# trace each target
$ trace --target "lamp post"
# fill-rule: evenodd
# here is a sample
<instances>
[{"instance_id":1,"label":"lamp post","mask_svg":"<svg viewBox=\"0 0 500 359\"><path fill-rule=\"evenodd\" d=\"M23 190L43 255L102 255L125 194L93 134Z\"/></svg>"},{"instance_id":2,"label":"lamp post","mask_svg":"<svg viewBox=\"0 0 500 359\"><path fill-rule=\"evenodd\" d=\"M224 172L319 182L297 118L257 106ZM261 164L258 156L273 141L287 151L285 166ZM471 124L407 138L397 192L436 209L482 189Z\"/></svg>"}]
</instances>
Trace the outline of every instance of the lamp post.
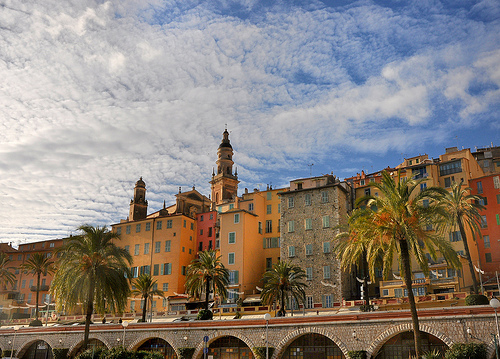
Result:
<instances>
[{"instance_id":1,"label":"lamp post","mask_svg":"<svg viewBox=\"0 0 500 359\"><path fill-rule=\"evenodd\" d=\"M271 315L268 313L267 312L264 316L264 320L266 321L266 359L269 359L269 353L268 336L268 328L269 320L271 319Z\"/></svg>"},{"instance_id":2,"label":"lamp post","mask_svg":"<svg viewBox=\"0 0 500 359\"><path fill-rule=\"evenodd\" d=\"M497 334L495 338L495 342L496 356L498 358L500 358L499 352L498 341L499 339L500 341L500 332L498 320L497 310L500 306L500 301L496 298L492 298L490 301L490 306L494 308L495 313L496 327Z\"/></svg>"},{"instance_id":3,"label":"lamp post","mask_svg":"<svg viewBox=\"0 0 500 359\"><path fill-rule=\"evenodd\" d=\"M11 353L10 359L12 359L14 350L15 342L16 335L18 330L19 330L19 327L14 327L14 337L13 337Z\"/></svg>"},{"instance_id":4,"label":"lamp post","mask_svg":"<svg viewBox=\"0 0 500 359\"><path fill-rule=\"evenodd\" d=\"M122 344L125 349L125 332L126 328L129 324L129 322L127 321L122 321L123 331L123 337Z\"/></svg>"}]
</instances>

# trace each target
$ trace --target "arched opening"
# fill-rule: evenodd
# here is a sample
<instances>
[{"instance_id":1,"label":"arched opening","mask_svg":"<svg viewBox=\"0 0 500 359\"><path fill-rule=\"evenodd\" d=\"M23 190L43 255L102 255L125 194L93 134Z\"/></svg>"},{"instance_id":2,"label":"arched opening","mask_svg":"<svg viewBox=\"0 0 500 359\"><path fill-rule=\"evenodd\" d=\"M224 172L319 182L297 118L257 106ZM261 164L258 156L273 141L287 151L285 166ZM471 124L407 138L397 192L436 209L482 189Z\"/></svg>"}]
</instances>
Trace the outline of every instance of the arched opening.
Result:
<instances>
[{"instance_id":1,"label":"arched opening","mask_svg":"<svg viewBox=\"0 0 500 359\"><path fill-rule=\"evenodd\" d=\"M173 348L168 342L163 339L159 338L151 338L140 345L137 351L152 351L161 353L165 359L177 359L177 356Z\"/></svg>"},{"instance_id":2,"label":"arched opening","mask_svg":"<svg viewBox=\"0 0 500 359\"><path fill-rule=\"evenodd\" d=\"M294 340L287 348L282 358L285 359L305 359L309 358L322 359L344 359L345 357L340 348L330 339L320 334L314 333L310 333L301 336Z\"/></svg>"},{"instance_id":3,"label":"arched opening","mask_svg":"<svg viewBox=\"0 0 500 359\"><path fill-rule=\"evenodd\" d=\"M22 357L22 359L53 359L53 355L52 350L48 343L42 340L38 340L30 345L30 346L26 351Z\"/></svg>"},{"instance_id":4,"label":"arched opening","mask_svg":"<svg viewBox=\"0 0 500 359\"><path fill-rule=\"evenodd\" d=\"M70 356L75 357L83 352L87 349L95 350L99 348L107 349L106 345L101 341L99 339L91 338L88 342L87 348L83 348L83 342L79 343L73 350Z\"/></svg>"},{"instance_id":5,"label":"arched opening","mask_svg":"<svg viewBox=\"0 0 500 359\"><path fill-rule=\"evenodd\" d=\"M381 348L375 356L376 359L393 359L406 358L415 356L415 348L413 331L405 331L389 339ZM422 351L427 352L437 350L443 354L449 348L445 343L433 335L421 331Z\"/></svg>"},{"instance_id":6,"label":"arched opening","mask_svg":"<svg viewBox=\"0 0 500 359\"><path fill-rule=\"evenodd\" d=\"M229 336L225 336L218 339L211 343L208 349L208 355L212 355L214 359L254 359L253 353L249 347L241 340L235 337Z\"/></svg>"}]
</instances>

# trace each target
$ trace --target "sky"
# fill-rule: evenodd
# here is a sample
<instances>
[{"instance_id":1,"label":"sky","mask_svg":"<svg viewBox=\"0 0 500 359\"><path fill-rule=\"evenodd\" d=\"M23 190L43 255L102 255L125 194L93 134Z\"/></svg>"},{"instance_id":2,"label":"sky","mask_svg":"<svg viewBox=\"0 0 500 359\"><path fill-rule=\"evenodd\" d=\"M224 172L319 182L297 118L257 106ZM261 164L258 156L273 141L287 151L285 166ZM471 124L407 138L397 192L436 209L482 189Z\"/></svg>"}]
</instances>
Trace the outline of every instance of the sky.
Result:
<instances>
[{"instance_id":1,"label":"sky","mask_svg":"<svg viewBox=\"0 0 500 359\"><path fill-rule=\"evenodd\" d=\"M293 179L332 173L341 178L398 165L404 158L426 153L436 158L448 147L470 148L500 145L500 3L495 0L402 1L236 0L22 0L0 0L0 241L14 244L67 237L83 224L110 225L126 218L135 182L142 176L148 188L149 214L173 202L180 186L186 192L193 186L204 195L210 195L209 182L224 128L229 129L241 190L248 188L284 187Z\"/></svg>"}]
</instances>

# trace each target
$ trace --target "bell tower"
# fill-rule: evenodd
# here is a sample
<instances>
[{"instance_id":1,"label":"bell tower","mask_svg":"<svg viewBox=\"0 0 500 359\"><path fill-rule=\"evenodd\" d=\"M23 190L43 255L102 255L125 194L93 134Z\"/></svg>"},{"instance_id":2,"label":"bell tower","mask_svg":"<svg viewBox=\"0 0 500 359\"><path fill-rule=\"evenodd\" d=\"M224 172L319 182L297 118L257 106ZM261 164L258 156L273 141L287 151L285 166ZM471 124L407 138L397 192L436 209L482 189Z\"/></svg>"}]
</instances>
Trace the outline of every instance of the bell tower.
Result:
<instances>
[{"instance_id":1,"label":"bell tower","mask_svg":"<svg viewBox=\"0 0 500 359\"><path fill-rule=\"evenodd\" d=\"M136 182L134 190L134 197L130 203L129 220L134 221L138 220L145 219L147 215L147 207L148 203L145 198L146 192L146 187L145 183L140 176L140 179Z\"/></svg>"},{"instance_id":2,"label":"bell tower","mask_svg":"<svg viewBox=\"0 0 500 359\"><path fill-rule=\"evenodd\" d=\"M213 172L212 175L212 180L210 181L211 187L211 199L216 205L228 200L231 200L237 196L238 183L239 183L237 176L237 171L233 172L233 167L234 163L232 159L233 153L233 149L230 143L228 130L224 129L222 141L218 148L218 158L216 162L217 168L217 173Z\"/></svg>"}]
</instances>

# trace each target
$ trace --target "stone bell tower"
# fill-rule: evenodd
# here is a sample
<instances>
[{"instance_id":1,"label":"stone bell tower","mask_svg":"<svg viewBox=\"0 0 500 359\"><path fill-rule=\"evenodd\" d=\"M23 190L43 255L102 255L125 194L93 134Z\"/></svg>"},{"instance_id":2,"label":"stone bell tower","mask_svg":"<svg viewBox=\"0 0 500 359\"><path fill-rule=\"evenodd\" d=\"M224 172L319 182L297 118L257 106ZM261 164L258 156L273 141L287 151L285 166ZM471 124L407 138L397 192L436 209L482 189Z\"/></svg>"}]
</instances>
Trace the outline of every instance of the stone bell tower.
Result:
<instances>
[{"instance_id":1,"label":"stone bell tower","mask_svg":"<svg viewBox=\"0 0 500 359\"><path fill-rule=\"evenodd\" d=\"M145 183L141 176L140 179L136 182L134 190L134 198L130 201L129 221L134 221L138 220L145 219L147 215L147 209L148 203L145 198L146 192L146 187Z\"/></svg>"},{"instance_id":2,"label":"stone bell tower","mask_svg":"<svg viewBox=\"0 0 500 359\"><path fill-rule=\"evenodd\" d=\"M213 172L212 175L212 180L210 181L211 187L211 200L217 205L229 200L231 200L237 196L238 184L237 171L233 172L233 167L234 163L232 159L233 155L233 149L230 143L228 130L224 129L222 141L218 148L218 158L216 162L217 168L217 173Z\"/></svg>"}]
</instances>

